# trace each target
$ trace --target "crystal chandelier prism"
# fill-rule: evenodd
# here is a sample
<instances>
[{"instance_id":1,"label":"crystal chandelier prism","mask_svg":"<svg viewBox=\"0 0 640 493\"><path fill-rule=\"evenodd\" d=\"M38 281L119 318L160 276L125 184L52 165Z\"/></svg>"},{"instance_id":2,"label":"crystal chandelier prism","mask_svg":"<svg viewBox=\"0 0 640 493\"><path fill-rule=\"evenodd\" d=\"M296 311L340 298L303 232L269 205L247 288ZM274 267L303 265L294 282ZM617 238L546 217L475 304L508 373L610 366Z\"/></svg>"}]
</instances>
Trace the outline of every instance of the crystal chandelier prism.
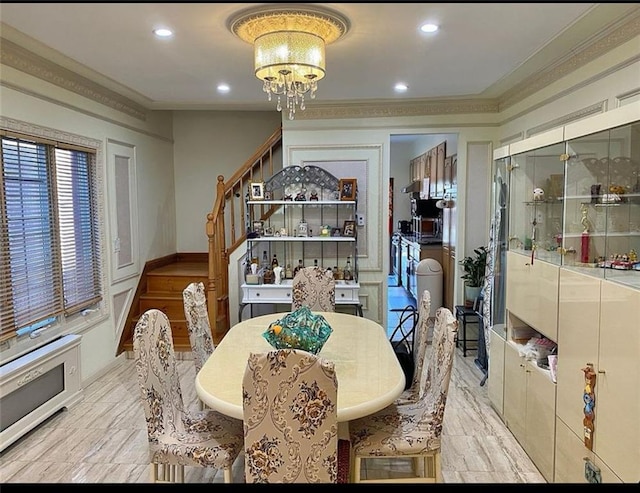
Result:
<instances>
[{"instance_id":1,"label":"crystal chandelier prism","mask_svg":"<svg viewBox=\"0 0 640 493\"><path fill-rule=\"evenodd\" d=\"M314 99L319 82L325 75L325 46L343 36L348 31L348 21L341 14L314 6L293 8L281 5L243 11L232 17L228 23L230 31L246 42L253 43L255 76L263 82L263 91L267 93L267 97L270 102L273 96L277 97L277 110L281 111L286 108L289 120L293 120L297 109L305 110L305 96Z\"/></svg>"}]
</instances>

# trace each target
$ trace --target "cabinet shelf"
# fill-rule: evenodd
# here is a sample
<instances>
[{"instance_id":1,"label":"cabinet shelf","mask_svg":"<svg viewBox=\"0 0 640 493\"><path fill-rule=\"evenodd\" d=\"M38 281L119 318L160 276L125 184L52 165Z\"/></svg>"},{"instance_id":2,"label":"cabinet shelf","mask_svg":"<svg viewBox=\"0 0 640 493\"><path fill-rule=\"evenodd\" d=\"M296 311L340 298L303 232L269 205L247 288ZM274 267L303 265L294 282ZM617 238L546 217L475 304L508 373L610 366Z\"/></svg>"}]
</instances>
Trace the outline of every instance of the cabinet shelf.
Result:
<instances>
[{"instance_id":1,"label":"cabinet shelf","mask_svg":"<svg viewBox=\"0 0 640 493\"><path fill-rule=\"evenodd\" d=\"M335 305L352 305L358 315L363 316L359 296L358 271L358 232L355 220L357 216L357 186L354 200L338 200L334 194L341 187L339 179L318 166L286 166L264 183L264 191L270 193L270 200L246 200L247 210L246 222L248 230L260 236L247 238L245 264L247 274L248 262L258 258L261 250L263 262L277 257L280 267L286 267L283 274L300 262L306 266L315 264L325 269L331 269L335 276ZM239 310L239 321L245 305L264 304L290 304L292 300L292 273L288 273L278 284L269 282L271 271L266 266L261 275L251 277L251 284L245 282L241 284L242 295ZM306 190L317 190L319 200L284 200L284 196L295 195ZM342 269L349 262L354 281L341 280ZM341 234L322 236L318 233L328 228ZM351 228L345 236L343 228Z\"/></svg>"},{"instance_id":2,"label":"cabinet shelf","mask_svg":"<svg viewBox=\"0 0 640 493\"><path fill-rule=\"evenodd\" d=\"M325 200L312 201L308 200L304 201L286 200L251 200L246 202L249 205L277 205L300 206L329 206L333 205L338 206L350 205L354 205L357 203L355 201L345 200L340 201L338 200L333 200L329 201Z\"/></svg>"},{"instance_id":3,"label":"cabinet shelf","mask_svg":"<svg viewBox=\"0 0 640 493\"><path fill-rule=\"evenodd\" d=\"M318 236L308 237L282 236L278 237L274 236L263 236L255 238L250 238L246 241L253 242L326 242L356 242L356 237L333 237L329 236L325 237Z\"/></svg>"}]
</instances>

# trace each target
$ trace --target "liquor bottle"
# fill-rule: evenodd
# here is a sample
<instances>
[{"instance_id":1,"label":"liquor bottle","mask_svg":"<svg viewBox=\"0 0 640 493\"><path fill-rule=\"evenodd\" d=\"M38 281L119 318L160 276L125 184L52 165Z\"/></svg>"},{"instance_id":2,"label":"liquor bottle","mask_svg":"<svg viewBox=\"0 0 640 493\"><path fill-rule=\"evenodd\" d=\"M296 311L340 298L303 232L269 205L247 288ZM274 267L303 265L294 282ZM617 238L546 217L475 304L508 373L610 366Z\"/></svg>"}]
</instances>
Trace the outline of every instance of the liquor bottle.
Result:
<instances>
[{"instance_id":1,"label":"liquor bottle","mask_svg":"<svg viewBox=\"0 0 640 493\"><path fill-rule=\"evenodd\" d=\"M295 277L295 276L300 270L304 268L303 261L302 259L299 259L298 264L295 268L293 272L293 276Z\"/></svg>"},{"instance_id":2,"label":"liquor bottle","mask_svg":"<svg viewBox=\"0 0 640 493\"><path fill-rule=\"evenodd\" d=\"M314 259L314 267L318 267L318 260L316 259Z\"/></svg>"},{"instance_id":3,"label":"liquor bottle","mask_svg":"<svg viewBox=\"0 0 640 493\"><path fill-rule=\"evenodd\" d=\"M287 264L285 270L285 279L292 279L293 277L293 272L291 266L291 264Z\"/></svg>"},{"instance_id":4,"label":"liquor bottle","mask_svg":"<svg viewBox=\"0 0 640 493\"><path fill-rule=\"evenodd\" d=\"M280 265L277 259L277 256L274 252L272 261L271 263L271 267L272 269Z\"/></svg>"},{"instance_id":5,"label":"liquor bottle","mask_svg":"<svg viewBox=\"0 0 640 493\"><path fill-rule=\"evenodd\" d=\"M353 275L351 263L350 256L347 259L346 264L343 270L343 278L345 281L349 281L353 280Z\"/></svg>"},{"instance_id":6,"label":"liquor bottle","mask_svg":"<svg viewBox=\"0 0 640 493\"><path fill-rule=\"evenodd\" d=\"M260 268L264 269L270 265L267 254L267 251L263 251L262 260L261 265L260 263Z\"/></svg>"}]
</instances>

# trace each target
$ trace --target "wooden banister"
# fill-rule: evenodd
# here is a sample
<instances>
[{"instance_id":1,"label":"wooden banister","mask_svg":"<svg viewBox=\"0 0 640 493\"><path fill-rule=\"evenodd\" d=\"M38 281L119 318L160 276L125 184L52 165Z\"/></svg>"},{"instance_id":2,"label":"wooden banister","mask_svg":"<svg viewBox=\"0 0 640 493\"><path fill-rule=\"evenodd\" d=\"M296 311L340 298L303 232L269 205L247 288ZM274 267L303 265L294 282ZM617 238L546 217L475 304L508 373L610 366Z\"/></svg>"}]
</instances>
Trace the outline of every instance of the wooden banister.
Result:
<instances>
[{"instance_id":1,"label":"wooden banister","mask_svg":"<svg viewBox=\"0 0 640 493\"><path fill-rule=\"evenodd\" d=\"M229 257L246 239L246 217L245 198L250 181L264 181L282 168L281 146L282 142L282 127L279 127L231 177L225 184L223 175L217 176L216 195L212 209L207 215L206 232L208 239L208 264L207 303L210 322L213 330L214 342L218 342L230 328L229 305Z\"/></svg>"}]
</instances>

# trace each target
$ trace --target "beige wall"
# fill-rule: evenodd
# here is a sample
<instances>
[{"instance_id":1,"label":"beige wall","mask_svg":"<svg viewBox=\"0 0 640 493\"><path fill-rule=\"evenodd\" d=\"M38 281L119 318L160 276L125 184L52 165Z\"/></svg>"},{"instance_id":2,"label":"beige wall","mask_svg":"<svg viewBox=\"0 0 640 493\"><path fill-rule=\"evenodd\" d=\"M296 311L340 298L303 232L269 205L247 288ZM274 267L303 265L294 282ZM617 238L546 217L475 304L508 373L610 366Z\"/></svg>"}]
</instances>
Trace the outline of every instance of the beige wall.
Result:
<instances>
[{"instance_id":1,"label":"beige wall","mask_svg":"<svg viewBox=\"0 0 640 493\"><path fill-rule=\"evenodd\" d=\"M144 121L124 115L84 98L74 96L62 89L9 68L2 66L2 82L0 86L1 116L4 125L28 133L33 129L40 131L55 131L58 137L65 140L79 138L98 143L98 165L102 182L100 203L102 216L105 289L103 306L100 311L44 331L38 339L30 339L27 335L2 346L1 359L21 353L65 333L78 333L82 334L81 353L81 371L83 380L96 376L113 363L122 327L122 307L115 313L113 299L130 299L137 286L137 276L114 283L111 279L111 237L108 214L109 202L106 175L106 152L108 139L132 146L135 150L137 172L138 226L139 252L142 267L146 259L161 257L176 252L175 191L173 177L173 145L171 131L171 116L164 112L154 112Z\"/></svg>"},{"instance_id":2,"label":"beige wall","mask_svg":"<svg viewBox=\"0 0 640 493\"><path fill-rule=\"evenodd\" d=\"M177 252L206 252L208 248L205 226L207 213L211 211L215 197L217 176L221 175L227 180L257 149L281 124L281 114L276 111L257 112L239 111L176 111L173 115L174 146L173 151L175 165L174 172L176 207Z\"/></svg>"}]
</instances>

